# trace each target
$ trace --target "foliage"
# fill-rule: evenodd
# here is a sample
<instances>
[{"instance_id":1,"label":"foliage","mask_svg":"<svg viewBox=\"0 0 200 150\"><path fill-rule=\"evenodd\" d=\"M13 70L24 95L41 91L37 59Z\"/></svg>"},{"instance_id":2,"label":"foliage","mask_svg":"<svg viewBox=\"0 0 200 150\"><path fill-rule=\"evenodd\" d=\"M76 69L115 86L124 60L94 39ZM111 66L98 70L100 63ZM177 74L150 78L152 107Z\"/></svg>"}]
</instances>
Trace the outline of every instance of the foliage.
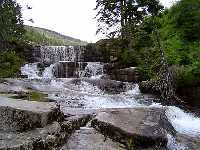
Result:
<instances>
[{"instance_id":1,"label":"foliage","mask_svg":"<svg viewBox=\"0 0 200 150\"><path fill-rule=\"evenodd\" d=\"M0 4L0 41L18 41L22 40L24 31L23 26L23 22L21 12L21 8L15 0L2 0Z\"/></svg>"},{"instance_id":2,"label":"foliage","mask_svg":"<svg viewBox=\"0 0 200 150\"><path fill-rule=\"evenodd\" d=\"M176 4L172 9L172 13L175 14L175 27L181 34L181 35L185 40L190 41L196 41L200 40L200 8L200 0L189 0L191 1L186 0L182 0Z\"/></svg>"},{"instance_id":3,"label":"foliage","mask_svg":"<svg viewBox=\"0 0 200 150\"><path fill-rule=\"evenodd\" d=\"M25 26L26 31L25 36L25 38L27 41L28 42L35 45L67 45L84 45L87 43L80 40L65 36L60 34L56 32L45 29L34 27L29 26Z\"/></svg>"},{"instance_id":4,"label":"foliage","mask_svg":"<svg viewBox=\"0 0 200 150\"><path fill-rule=\"evenodd\" d=\"M151 15L147 15L143 14L143 18L136 18L141 21L138 23L132 17L133 24L126 24L128 25L123 27L128 31L123 33L130 38L121 44L117 44L113 41L110 45L115 45L118 53L118 62L124 66L138 66L142 69L145 74L146 78L157 78L157 74L159 70L160 66L160 56L159 51L153 31L156 25L160 34L160 38L161 44L164 50L165 56L170 66L176 66L176 73L177 87L192 86L199 85L200 83L199 73L200 67L200 25L200 0L181 0L170 8L166 9L155 17ZM97 16L98 21L102 22L107 25L111 28L117 23L114 22L120 23L122 16L121 16L124 10L120 10L121 5L119 5L120 1L104 0L99 0L97 4L97 8L101 8ZM139 1L144 3L147 9L152 4L152 8L158 8L158 3L154 4L153 5L154 1ZM129 8L126 9L126 4L123 8L129 13ZM136 3L139 5L134 5L134 7L140 7L140 3ZM161 6L160 8L153 12L158 12L161 10ZM136 8L135 13L138 13ZM134 9L132 6L130 10ZM118 5L114 4L117 3Z\"/></svg>"},{"instance_id":5,"label":"foliage","mask_svg":"<svg viewBox=\"0 0 200 150\"><path fill-rule=\"evenodd\" d=\"M160 5L158 0L150 0L152 1L146 0L133 0L135 1L129 0L97 0L96 9L98 12L96 16L97 20L99 23L99 28L96 32L104 31L104 27L107 30L111 29L115 28L114 29L109 35L113 37L114 35L115 37L116 33L120 33L121 37L126 39L130 38L135 31L136 27L141 24L145 16L152 14L157 14L163 7Z\"/></svg>"},{"instance_id":6,"label":"foliage","mask_svg":"<svg viewBox=\"0 0 200 150\"><path fill-rule=\"evenodd\" d=\"M23 62L23 59L19 57L16 53L17 52L11 51L6 51L8 52L4 52L0 54L0 78L4 78L16 76Z\"/></svg>"}]
</instances>

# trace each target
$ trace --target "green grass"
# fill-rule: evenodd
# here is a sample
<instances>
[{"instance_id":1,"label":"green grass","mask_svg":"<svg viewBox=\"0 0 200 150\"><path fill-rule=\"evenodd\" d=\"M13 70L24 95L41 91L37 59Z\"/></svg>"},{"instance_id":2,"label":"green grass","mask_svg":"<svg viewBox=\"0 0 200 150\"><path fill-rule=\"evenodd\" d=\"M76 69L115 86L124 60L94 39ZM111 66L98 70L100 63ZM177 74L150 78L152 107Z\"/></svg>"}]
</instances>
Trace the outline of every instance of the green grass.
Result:
<instances>
[{"instance_id":1,"label":"green grass","mask_svg":"<svg viewBox=\"0 0 200 150\"><path fill-rule=\"evenodd\" d=\"M46 102L50 102L50 101L47 97L47 95L36 91L30 91L27 93L23 93L13 96L9 97L15 99L19 99L31 101Z\"/></svg>"},{"instance_id":2,"label":"green grass","mask_svg":"<svg viewBox=\"0 0 200 150\"><path fill-rule=\"evenodd\" d=\"M63 35L54 31L49 30L41 28L29 26L25 26L26 33L25 34L25 38L26 40L34 45L51 45L55 46L64 45L85 45L88 43L77 39L67 36Z\"/></svg>"}]
</instances>

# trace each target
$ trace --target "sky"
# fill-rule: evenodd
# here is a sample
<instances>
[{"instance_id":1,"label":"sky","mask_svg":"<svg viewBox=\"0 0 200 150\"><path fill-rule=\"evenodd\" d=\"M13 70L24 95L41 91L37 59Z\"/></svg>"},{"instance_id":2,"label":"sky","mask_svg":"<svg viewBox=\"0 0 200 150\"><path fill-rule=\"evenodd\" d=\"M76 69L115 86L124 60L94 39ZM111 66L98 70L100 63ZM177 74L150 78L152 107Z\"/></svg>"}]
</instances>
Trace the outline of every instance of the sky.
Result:
<instances>
[{"instance_id":1,"label":"sky","mask_svg":"<svg viewBox=\"0 0 200 150\"><path fill-rule=\"evenodd\" d=\"M17 2L21 4L24 22L27 26L28 25L45 28L76 38L89 42L95 42L101 38L104 36L100 35L96 35L97 26L97 22L94 18L96 14L95 10L94 9L96 4L96 0L41 0L17 0ZM161 3L166 7L170 7L173 3L176 0L161 0ZM33 7L30 10L26 9L26 5ZM34 23L30 23L29 19L33 19Z\"/></svg>"}]
</instances>

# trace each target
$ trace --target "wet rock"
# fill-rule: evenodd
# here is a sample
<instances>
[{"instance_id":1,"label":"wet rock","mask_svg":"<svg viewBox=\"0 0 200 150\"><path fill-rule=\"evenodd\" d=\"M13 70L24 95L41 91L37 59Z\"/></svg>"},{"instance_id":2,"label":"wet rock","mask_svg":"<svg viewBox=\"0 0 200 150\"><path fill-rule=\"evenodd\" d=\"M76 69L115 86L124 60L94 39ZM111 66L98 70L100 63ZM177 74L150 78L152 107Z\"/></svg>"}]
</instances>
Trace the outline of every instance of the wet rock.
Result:
<instances>
[{"instance_id":1,"label":"wet rock","mask_svg":"<svg viewBox=\"0 0 200 150\"><path fill-rule=\"evenodd\" d=\"M114 109L110 111L102 112L98 113L98 114L92 121L91 125L106 136L108 136L112 139L121 143L125 145L127 149L138 148L136 149L143 148L152 148L150 147L159 148L165 148L167 145L167 133L169 132L174 133L174 129L167 119L165 115L165 109L157 108L136 108L132 109Z\"/></svg>"},{"instance_id":2,"label":"wet rock","mask_svg":"<svg viewBox=\"0 0 200 150\"><path fill-rule=\"evenodd\" d=\"M63 115L59 108L57 107L55 103L41 102L30 101L22 100L17 100L11 99L4 97L0 97L0 130L9 131L19 131L21 132L26 130L30 130L37 127L43 127L52 122L57 120L59 121L63 119Z\"/></svg>"},{"instance_id":3,"label":"wet rock","mask_svg":"<svg viewBox=\"0 0 200 150\"><path fill-rule=\"evenodd\" d=\"M78 116L73 116L66 118L66 119L63 123L62 121L62 125L61 125L63 130L66 132L71 133L76 130L83 126L84 126L91 120L92 116L93 115L76 115Z\"/></svg>"},{"instance_id":4,"label":"wet rock","mask_svg":"<svg viewBox=\"0 0 200 150\"><path fill-rule=\"evenodd\" d=\"M140 73L139 69L135 67L129 67L131 68L120 69L114 70L114 72L110 75L112 76L110 76L112 80L116 80L126 82L132 82L136 83L140 81L141 80Z\"/></svg>"},{"instance_id":5,"label":"wet rock","mask_svg":"<svg viewBox=\"0 0 200 150\"><path fill-rule=\"evenodd\" d=\"M148 81L143 81L140 83L139 84L139 88L142 93L147 93L151 94L160 95L160 93L161 93L157 84L156 81L152 80Z\"/></svg>"},{"instance_id":6,"label":"wet rock","mask_svg":"<svg viewBox=\"0 0 200 150\"><path fill-rule=\"evenodd\" d=\"M108 93L116 94L122 92L124 92L126 89L126 84L122 82L118 81L111 80L99 79L85 79L83 80L95 86L96 86L100 89Z\"/></svg>"},{"instance_id":7,"label":"wet rock","mask_svg":"<svg viewBox=\"0 0 200 150\"><path fill-rule=\"evenodd\" d=\"M63 150L126 150L121 146L124 146L114 142L111 139L107 138L106 138L101 134L99 133L95 130L91 128L84 127L74 133L69 139L66 145L65 145L60 149Z\"/></svg>"},{"instance_id":8,"label":"wet rock","mask_svg":"<svg viewBox=\"0 0 200 150\"><path fill-rule=\"evenodd\" d=\"M200 148L200 138L198 137L193 137L186 135L182 134L178 134L176 135L176 139L177 145L175 145L183 149L188 150L199 150Z\"/></svg>"},{"instance_id":9,"label":"wet rock","mask_svg":"<svg viewBox=\"0 0 200 150\"><path fill-rule=\"evenodd\" d=\"M116 66L116 64L105 64L104 69L104 73L109 75L110 79L113 80L121 81L126 82L132 82L137 83L142 80L141 70L140 72L139 68L135 67L134 67L119 69L119 66Z\"/></svg>"}]
</instances>

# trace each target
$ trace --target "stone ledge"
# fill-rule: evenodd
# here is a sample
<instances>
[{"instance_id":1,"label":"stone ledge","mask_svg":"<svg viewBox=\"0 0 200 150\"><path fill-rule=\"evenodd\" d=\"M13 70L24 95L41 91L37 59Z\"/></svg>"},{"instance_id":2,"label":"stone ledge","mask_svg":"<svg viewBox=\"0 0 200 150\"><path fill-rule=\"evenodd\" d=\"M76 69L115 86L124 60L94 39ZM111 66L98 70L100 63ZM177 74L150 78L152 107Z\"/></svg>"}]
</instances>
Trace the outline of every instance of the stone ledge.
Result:
<instances>
[{"instance_id":1,"label":"stone ledge","mask_svg":"<svg viewBox=\"0 0 200 150\"><path fill-rule=\"evenodd\" d=\"M40 102L21 100L16 100L3 97L0 97L0 130L11 132L22 132L28 130L35 129L33 128L43 127L54 121L58 121L63 119L63 115L59 108L57 107L55 103Z\"/></svg>"},{"instance_id":2,"label":"stone ledge","mask_svg":"<svg viewBox=\"0 0 200 150\"><path fill-rule=\"evenodd\" d=\"M168 142L167 136L168 130L169 132L173 132L175 131L171 124L168 121L165 115L165 109L157 108L136 108L134 109L115 109L110 111L104 112L100 112L92 121L91 125L97 130L106 136L110 137L110 138L123 144L128 148L126 149L137 148L149 148L154 147L165 148L167 145L167 140Z\"/></svg>"}]
</instances>

